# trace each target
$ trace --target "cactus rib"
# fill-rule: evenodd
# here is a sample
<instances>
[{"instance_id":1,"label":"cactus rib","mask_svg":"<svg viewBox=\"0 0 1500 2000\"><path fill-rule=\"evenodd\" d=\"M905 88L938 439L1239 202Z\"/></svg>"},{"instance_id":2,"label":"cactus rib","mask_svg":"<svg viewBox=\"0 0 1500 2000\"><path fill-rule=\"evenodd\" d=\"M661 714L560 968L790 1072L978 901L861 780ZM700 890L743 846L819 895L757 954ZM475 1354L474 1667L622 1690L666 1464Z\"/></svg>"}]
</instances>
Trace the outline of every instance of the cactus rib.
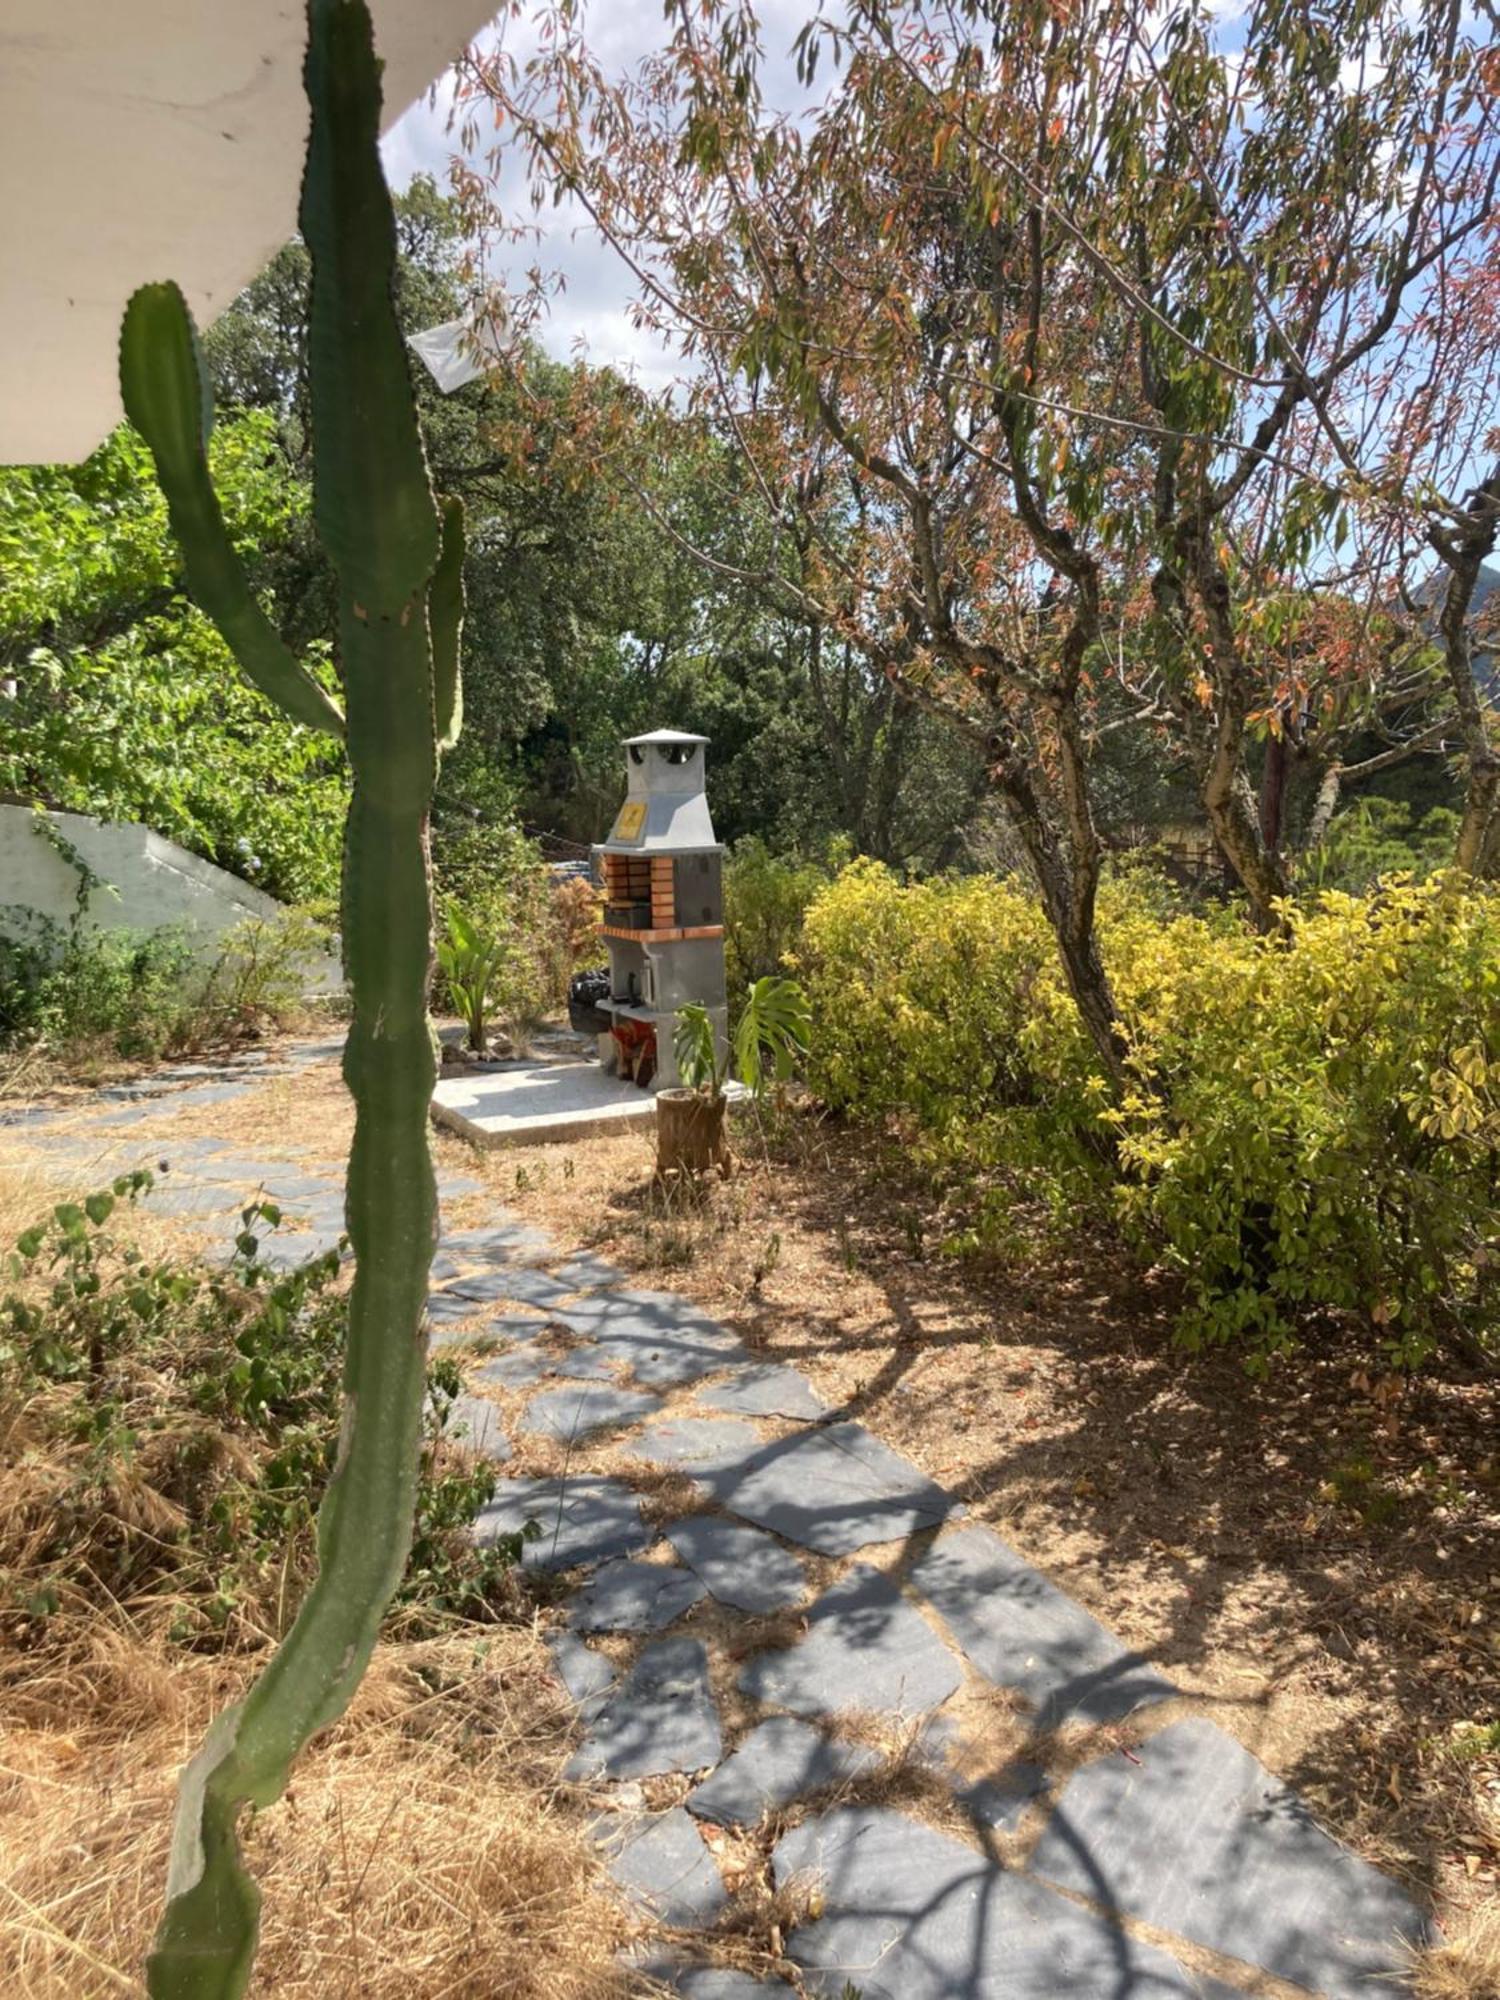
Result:
<instances>
[{"instance_id":1,"label":"cactus rib","mask_svg":"<svg viewBox=\"0 0 1500 2000\"><path fill-rule=\"evenodd\" d=\"M307 92L314 105L299 221L314 267L308 333L310 375L338 388L314 409L314 516L320 540L357 607L370 616L397 616L427 581L438 558L439 526L417 422L406 348L392 304L395 275L395 229L390 197L378 161L380 82L368 11L360 0L316 0L305 73Z\"/></svg>"},{"instance_id":2,"label":"cactus rib","mask_svg":"<svg viewBox=\"0 0 1500 2000\"><path fill-rule=\"evenodd\" d=\"M463 504L456 496L447 496L440 505L442 536L439 558L429 587L428 612L432 655L436 740L439 751L452 748L459 738L462 720L462 688L459 667L460 644L464 609L463 582L465 539Z\"/></svg>"},{"instance_id":3,"label":"cactus rib","mask_svg":"<svg viewBox=\"0 0 1500 2000\"><path fill-rule=\"evenodd\" d=\"M319 1573L287 1638L241 1704L221 1715L182 1780L165 1912L147 1972L153 2000L235 2000L248 1984L255 1948L260 1897L239 1856L236 1827L242 1807L274 1802L307 1738L341 1714L365 1670L384 1610L403 1572L412 1529L425 1368L424 1300L438 1217L426 1126L437 1061L425 1004L432 949L426 824L437 768L437 732L456 732L463 531L456 509L443 508L441 543L391 296L395 230L378 158L379 81L365 0L308 0L309 48L305 76L313 113L302 214L313 265L311 361L316 520L340 581L339 631L353 788L345 842L343 905L346 969L355 1007L343 1067L356 1112L345 1208L355 1256L338 1457L318 1517ZM179 399L171 422L189 422Z\"/></svg>"},{"instance_id":4,"label":"cactus rib","mask_svg":"<svg viewBox=\"0 0 1500 2000\"><path fill-rule=\"evenodd\" d=\"M172 531L182 551L189 592L217 626L249 680L296 721L339 736L344 732L341 711L289 651L255 599L230 540L210 477L206 453L210 422L206 378L195 328L180 289L170 282L141 287L127 304L120 341L121 390L126 413L149 445L167 502Z\"/></svg>"}]
</instances>

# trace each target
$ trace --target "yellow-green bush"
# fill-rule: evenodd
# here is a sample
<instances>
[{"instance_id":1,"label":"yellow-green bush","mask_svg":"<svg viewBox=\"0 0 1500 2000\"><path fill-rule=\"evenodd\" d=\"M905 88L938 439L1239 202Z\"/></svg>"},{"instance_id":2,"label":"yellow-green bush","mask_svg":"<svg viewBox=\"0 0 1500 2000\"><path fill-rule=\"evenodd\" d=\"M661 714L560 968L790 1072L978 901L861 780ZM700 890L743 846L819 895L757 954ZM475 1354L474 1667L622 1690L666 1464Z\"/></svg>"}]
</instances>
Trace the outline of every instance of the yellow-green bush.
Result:
<instances>
[{"instance_id":1,"label":"yellow-green bush","mask_svg":"<svg viewBox=\"0 0 1500 2000\"><path fill-rule=\"evenodd\" d=\"M1003 1227L1012 1199L1025 1193L1061 1212L1099 1177L1104 1091L1061 977L1051 933L1036 901L1013 884L990 877L938 878L905 887L881 864L858 860L823 890L808 909L798 956L816 1023L808 1078L824 1102L857 1115L898 1118L929 1165L942 1172L991 1175L982 1221L993 1230Z\"/></svg>"},{"instance_id":2,"label":"yellow-green bush","mask_svg":"<svg viewBox=\"0 0 1500 2000\"><path fill-rule=\"evenodd\" d=\"M1139 1250L1181 1271L1188 1301L1180 1329L1188 1343L1242 1341L1259 1365L1329 1311L1367 1323L1389 1359L1412 1366L1443 1343L1495 1344L1500 1328L1500 899L1453 878L1387 881L1365 898L1331 893L1290 912L1287 941L1253 937L1233 915L1172 916L1143 883L1114 882L1100 900L1100 938L1131 1048L1132 1087L1112 1106L1065 994L1044 917L1024 889L985 878L907 886L863 863L843 872L808 911L803 957L816 1023L812 1082L829 1103L859 1115L898 1119L937 1164L974 1180L987 1226L998 1231L1017 1196L1118 1220Z\"/></svg>"}]
</instances>

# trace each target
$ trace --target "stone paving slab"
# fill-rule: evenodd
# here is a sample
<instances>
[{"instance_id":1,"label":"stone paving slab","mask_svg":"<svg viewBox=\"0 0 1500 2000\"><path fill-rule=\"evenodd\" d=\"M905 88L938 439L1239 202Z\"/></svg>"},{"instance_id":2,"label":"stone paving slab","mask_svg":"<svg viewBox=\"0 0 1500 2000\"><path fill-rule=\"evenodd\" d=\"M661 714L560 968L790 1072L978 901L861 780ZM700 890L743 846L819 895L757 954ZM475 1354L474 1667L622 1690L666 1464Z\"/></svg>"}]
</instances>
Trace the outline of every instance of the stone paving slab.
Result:
<instances>
[{"instance_id":1,"label":"stone paving slab","mask_svg":"<svg viewBox=\"0 0 1500 2000\"><path fill-rule=\"evenodd\" d=\"M791 1989L781 1981L767 1982L735 1968L699 1964L689 1965L665 1956L654 1956L637 1965L639 1972L665 1986L681 2000L791 2000Z\"/></svg>"},{"instance_id":2,"label":"stone paving slab","mask_svg":"<svg viewBox=\"0 0 1500 2000\"><path fill-rule=\"evenodd\" d=\"M637 1496L619 1481L600 1476L575 1475L566 1479L514 1478L497 1481L496 1492L477 1517L472 1532L481 1544L520 1531L528 1520L536 1520L542 1533L524 1547L523 1562L529 1567L552 1570L602 1562L614 1556L639 1552L654 1540L657 1532L643 1521Z\"/></svg>"},{"instance_id":3,"label":"stone paving slab","mask_svg":"<svg viewBox=\"0 0 1500 2000\"><path fill-rule=\"evenodd\" d=\"M486 1270L454 1280L443 1289L452 1296L487 1302L511 1302L549 1308L574 1294L572 1288L529 1266L518 1265L513 1267Z\"/></svg>"},{"instance_id":4,"label":"stone paving slab","mask_svg":"<svg viewBox=\"0 0 1500 2000\"><path fill-rule=\"evenodd\" d=\"M711 1481L715 1498L727 1510L823 1554L844 1555L871 1544L906 1538L919 1530L941 1524L956 1508L945 1492L857 1423L840 1422L805 1430L765 1444L745 1462Z\"/></svg>"},{"instance_id":5,"label":"stone paving slab","mask_svg":"<svg viewBox=\"0 0 1500 2000\"><path fill-rule=\"evenodd\" d=\"M628 1448L629 1455L651 1462L682 1466L700 1475L742 1465L762 1443L758 1432L738 1420L683 1417L671 1417L646 1429Z\"/></svg>"},{"instance_id":6,"label":"stone paving slab","mask_svg":"<svg viewBox=\"0 0 1500 2000\"><path fill-rule=\"evenodd\" d=\"M532 1387L551 1373L551 1359L545 1350L532 1346L522 1346L486 1360L472 1371L472 1379L477 1383L512 1391L518 1391Z\"/></svg>"},{"instance_id":7,"label":"stone paving slab","mask_svg":"<svg viewBox=\"0 0 1500 2000\"><path fill-rule=\"evenodd\" d=\"M224 1186L158 1181L142 1198L143 1207L154 1214L185 1219L207 1218L211 1216L232 1217L237 1232L244 1200Z\"/></svg>"},{"instance_id":8,"label":"stone paving slab","mask_svg":"<svg viewBox=\"0 0 1500 2000\"><path fill-rule=\"evenodd\" d=\"M793 1419L816 1420L827 1413L828 1407L802 1374L793 1369L781 1365L763 1364L740 1368L728 1381L701 1391L698 1400L704 1408L748 1416L777 1416Z\"/></svg>"},{"instance_id":9,"label":"stone paving slab","mask_svg":"<svg viewBox=\"0 0 1500 2000\"><path fill-rule=\"evenodd\" d=\"M579 1253L554 1269L552 1274L558 1281L567 1284L576 1291L588 1291L622 1284L627 1274L608 1260L590 1253Z\"/></svg>"},{"instance_id":10,"label":"stone paving slab","mask_svg":"<svg viewBox=\"0 0 1500 2000\"><path fill-rule=\"evenodd\" d=\"M462 1394L455 1398L449 1413L449 1433L462 1445L496 1462L504 1463L512 1456L511 1446L504 1433L501 1412L484 1397Z\"/></svg>"},{"instance_id":11,"label":"stone paving slab","mask_svg":"<svg viewBox=\"0 0 1500 2000\"><path fill-rule=\"evenodd\" d=\"M645 1912L668 1925L679 1928L700 1927L712 1923L727 1900L723 1881L691 1818L680 1806L632 1826L607 1844L614 1850L609 1861L610 1874Z\"/></svg>"},{"instance_id":12,"label":"stone paving slab","mask_svg":"<svg viewBox=\"0 0 1500 2000\"><path fill-rule=\"evenodd\" d=\"M1271 1777L1247 1749L1204 1718L1191 1718L1158 1732L1139 1747L1134 1761L1104 1756L1070 1778L1030 1860L1031 1872L1106 1905L1340 2000L1370 2000L1388 1990L1402 1963L1399 1942L1422 1943L1426 1922L1402 1888L1346 1850L1314 1823L1306 1804Z\"/></svg>"},{"instance_id":13,"label":"stone paving slab","mask_svg":"<svg viewBox=\"0 0 1500 2000\"><path fill-rule=\"evenodd\" d=\"M582 1705L604 1693L615 1681L615 1670L608 1658L588 1646L572 1632L560 1631L550 1636L548 1643L560 1680L574 1701Z\"/></svg>"},{"instance_id":14,"label":"stone paving slab","mask_svg":"<svg viewBox=\"0 0 1500 2000\"><path fill-rule=\"evenodd\" d=\"M684 1801L688 1812L718 1824L753 1826L772 1808L783 1806L817 1791L859 1776L882 1762L878 1753L868 1747L835 1741L810 1723L780 1715L761 1723L701 1786Z\"/></svg>"},{"instance_id":15,"label":"stone paving slab","mask_svg":"<svg viewBox=\"0 0 1500 2000\"><path fill-rule=\"evenodd\" d=\"M621 1558L604 1565L573 1595L568 1612L569 1623L579 1632L650 1632L669 1625L707 1594L703 1583L690 1572L674 1565Z\"/></svg>"},{"instance_id":16,"label":"stone paving slab","mask_svg":"<svg viewBox=\"0 0 1500 2000\"><path fill-rule=\"evenodd\" d=\"M584 1346L553 1355L549 1372L564 1379L610 1381L616 1378L617 1365L610 1356L592 1347Z\"/></svg>"},{"instance_id":17,"label":"stone paving slab","mask_svg":"<svg viewBox=\"0 0 1500 2000\"><path fill-rule=\"evenodd\" d=\"M602 1430L617 1429L637 1423L660 1408L660 1398L649 1393L601 1383L587 1383L543 1391L527 1404L522 1419L523 1428L568 1443Z\"/></svg>"},{"instance_id":18,"label":"stone paving slab","mask_svg":"<svg viewBox=\"0 0 1500 2000\"><path fill-rule=\"evenodd\" d=\"M1170 1698L1176 1689L1140 1656L1129 1652L1114 1635L987 1529L976 1525L938 1539L911 1567L910 1581L947 1623L975 1667L995 1684L1017 1690L1035 1708L1037 1727L1050 1728L1066 1720L1105 1722L1121 1719L1146 1704Z\"/></svg>"},{"instance_id":19,"label":"stone paving slab","mask_svg":"<svg viewBox=\"0 0 1500 2000\"><path fill-rule=\"evenodd\" d=\"M749 1358L735 1336L673 1294L618 1290L556 1310L556 1318L578 1336L596 1342L600 1349L629 1368L640 1382L656 1387L690 1383Z\"/></svg>"},{"instance_id":20,"label":"stone paving slab","mask_svg":"<svg viewBox=\"0 0 1500 2000\"><path fill-rule=\"evenodd\" d=\"M913 1717L939 1705L963 1682L959 1660L884 1575L866 1565L856 1564L812 1605L805 1616L806 1635L786 1650L762 1653L749 1661L739 1677L740 1689L766 1705L804 1715L831 1715L856 1709Z\"/></svg>"},{"instance_id":21,"label":"stone paving slab","mask_svg":"<svg viewBox=\"0 0 1500 2000\"><path fill-rule=\"evenodd\" d=\"M444 1232L440 1238L439 1250L468 1266L504 1266L528 1257L547 1255L555 1246L547 1231L522 1223L501 1223L494 1226Z\"/></svg>"},{"instance_id":22,"label":"stone paving slab","mask_svg":"<svg viewBox=\"0 0 1500 2000\"><path fill-rule=\"evenodd\" d=\"M776 1844L772 1866L778 1887L796 1876L811 1876L822 1883L824 1915L791 1934L789 1956L809 1970L809 1990L837 1997L846 1979L868 1999L881 1992L896 2000L1199 2000L1213 1991L1164 1951L1128 1936L1108 1919L1070 1903L1038 1883L1001 1868L971 1849L890 1808L838 1808L795 1829Z\"/></svg>"},{"instance_id":23,"label":"stone paving slab","mask_svg":"<svg viewBox=\"0 0 1500 2000\"><path fill-rule=\"evenodd\" d=\"M226 1153L222 1145L195 1140L174 1140L163 1151L161 1172L170 1179L182 1179L191 1174L195 1180L206 1183L231 1185L238 1189L254 1190L270 1176L287 1169L284 1161Z\"/></svg>"},{"instance_id":24,"label":"stone paving slab","mask_svg":"<svg viewBox=\"0 0 1500 2000\"><path fill-rule=\"evenodd\" d=\"M711 1515L692 1515L668 1527L665 1534L681 1559L700 1576L715 1600L732 1608L759 1615L777 1612L800 1601L806 1589L806 1575L801 1561L762 1530Z\"/></svg>"},{"instance_id":25,"label":"stone paving slab","mask_svg":"<svg viewBox=\"0 0 1500 2000\"><path fill-rule=\"evenodd\" d=\"M321 1257L340 1248L343 1238L341 1227L322 1230L309 1230L285 1236L270 1237L261 1242L257 1255L260 1262L273 1270L285 1273L295 1270L315 1258ZM353 1254L345 1245L344 1252L346 1257Z\"/></svg>"},{"instance_id":26,"label":"stone paving slab","mask_svg":"<svg viewBox=\"0 0 1500 2000\"><path fill-rule=\"evenodd\" d=\"M1041 1767L1019 1759L994 1776L981 1779L959 1790L956 1796L978 1825L991 1831L1010 1833L1017 1829L1034 1802L1045 1795L1049 1787L1048 1775Z\"/></svg>"},{"instance_id":27,"label":"stone paving slab","mask_svg":"<svg viewBox=\"0 0 1500 2000\"><path fill-rule=\"evenodd\" d=\"M484 1317L487 1309L484 1303L443 1290L428 1293L426 1304L426 1315L430 1325L445 1325Z\"/></svg>"},{"instance_id":28,"label":"stone paving slab","mask_svg":"<svg viewBox=\"0 0 1500 2000\"><path fill-rule=\"evenodd\" d=\"M277 1168L267 1172L262 1180L266 1191L277 1203L294 1203L324 1198L326 1202L335 1202L342 1208L343 1192L341 1183L320 1175L299 1174L292 1170Z\"/></svg>"},{"instance_id":29,"label":"stone paving slab","mask_svg":"<svg viewBox=\"0 0 1500 2000\"><path fill-rule=\"evenodd\" d=\"M707 1655L701 1642L685 1637L661 1640L645 1648L623 1681L601 1701L584 1742L566 1769L569 1778L637 1778L672 1772L689 1772L719 1763L722 1747L720 1726L709 1683Z\"/></svg>"}]
</instances>

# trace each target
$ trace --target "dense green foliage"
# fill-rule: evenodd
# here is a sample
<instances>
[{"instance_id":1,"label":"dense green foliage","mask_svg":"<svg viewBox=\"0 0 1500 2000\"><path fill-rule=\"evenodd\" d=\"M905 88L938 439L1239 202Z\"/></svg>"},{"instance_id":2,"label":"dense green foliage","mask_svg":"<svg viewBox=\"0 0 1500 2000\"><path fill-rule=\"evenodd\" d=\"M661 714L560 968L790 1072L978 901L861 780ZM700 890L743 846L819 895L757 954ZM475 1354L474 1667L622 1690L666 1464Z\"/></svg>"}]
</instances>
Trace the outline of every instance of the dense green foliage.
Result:
<instances>
[{"instance_id":1,"label":"dense green foliage","mask_svg":"<svg viewBox=\"0 0 1500 2000\"><path fill-rule=\"evenodd\" d=\"M811 1081L830 1106L897 1125L960 1199L956 1242L1005 1244L1039 1208L1060 1228L1086 1214L1121 1227L1140 1253L1180 1272L1186 1297L1180 1330L1188 1344L1238 1342L1259 1366L1332 1315L1364 1327L1387 1362L1415 1366L1443 1346L1471 1351L1500 1342L1500 1239L1500 900L1451 877L1388 880L1365 898L1334 891L1288 910L1285 942L1254 935L1233 912L1184 913L1149 876L1107 883L1100 932L1128 1037L1129 1088L1115 1107L1060 980L1044 915L1022 886L986 877L902 885L885 869L863 862L844 871L810 906L801 953L815 1016Z\"/></svg>"},{"instance_id":2,"label":"dense green foliage","mask_svg":"<svg viewBox=\"0 0 1500 2000\"><path fill-rule=\"evenodd\" d=\"M339 1422L338 1363L348 1311L332 1251L286 1275L274 1275L257 1254L280 1214L266 1202L245 1211L235 1264L226 1270L144 1259L110 1226L152 1179L141 1171L52 1212L19 1238L7 1261L11 1288L0 1299L0 1349L7 1433L28 1443L0 1546L0 1618L13 1635L39 1642L51 1618L90 1607L104 1589L138 1626L197 1649L260 1648L282 1625L313 1565L313 1518L335 1458ZM493 1615L518 1543L478 1549L464 1531L494 1489L491 1469L452 1450L456 1372L441 1358L430 1367L416 1532L396 1615L421 1627L448 1614Z\"/></svg>"},{"instance_id":3,"label":"dense green foliage","mask_svg":"<svg viewBox=\"0 0 1500 2000\"><path fill-rule=\"evenodd\" d=\"M418 365L414 384L436 488L463 496L467 515L464 737L444 761L433 818L434 865L452 894L486 834L504 843L517 821L582 842L597 838L619 802L621 737L666 722L713 738L713 803L720 836L820 847L838 833L891 862L950 863L984 784L977 760L942 729L896 704L891 688L854 655L743 593L727 593L657 527L605 448L635 423L633 393L611 375L531 355L524 370L442 395ZM0 472L0 675L16 685L0 702L0 795L145 823L287 900L325 902L335 890L348 779L337 746L291 722L229 670L225 643L183 592L181 564L142 439L122 425L83 466ZM308 252L292 242L204 336L218 416L209 451L214 482L254 593L298 655L334 691L335 581L311 525L311 427L305 366ZM421 179L397 202L398 310L408 333L445 321L462 309L464 244L454 207ZM657 501L697 540L737 555L716 496L728 474L688 441L652 454Z\"/></svg>"},{"instance_id":4,"label":"dense green foliage","mask_svg":"<svg viewBox=\"0 0 1500 2000\"><path fill-rule=\"evenodd\" d=\"M337 882L340 832L348 791L336 745L283 717L233 672L227 647L210 622L182 595L179 562L145 444L123 426L82 466L0 472L0 658L17 691L0 705L0 794L106 818L137 820L285 899L311 900L331 897ZM265 413L233 415L215 430L210 455L232 540L263 579L268 560L305 529L308 485L289 475ZM333 684L325 645L311 656L328 685Z\"/></svg>"},{"instance_id":5,"label":"dense green foliage","mask_svg":"<svg viewBox=\"0 0 1500 2000\"><path fill-rule=\"evenodd\" d=\"M250 919L232 929L205 955L185 933L168 928L143 933L79 923L63 927L39 921L13 925L13 934L0 934L0 1051L36 1050L76 1071L98 1056L146 1061L219 1047L290 1024L305 1014L309 967L330 943L325 933L308 916L294 910L269 921Z\"/></svg>"}]
</instances>

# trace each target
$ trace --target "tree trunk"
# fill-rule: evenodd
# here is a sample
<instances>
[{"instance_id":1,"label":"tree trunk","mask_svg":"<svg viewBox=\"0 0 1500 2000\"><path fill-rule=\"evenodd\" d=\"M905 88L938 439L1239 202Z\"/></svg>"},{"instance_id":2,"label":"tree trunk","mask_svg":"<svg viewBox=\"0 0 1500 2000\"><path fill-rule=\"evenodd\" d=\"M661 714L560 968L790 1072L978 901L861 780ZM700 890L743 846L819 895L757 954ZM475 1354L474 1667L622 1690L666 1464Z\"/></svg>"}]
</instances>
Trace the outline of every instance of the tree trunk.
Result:
<instances>
[{"instance_id":1,"label":"tree trunk","mask_svg":"<svg viewBox=\"0 0 1500 2000\"><path fill-rule=\"evenodd\" d=\"M1259 796L1259 828L1262 844L1268 852L1275 853L1281 848L1285 814L1285 799L1289 758L1289 746L1285 732L1286 716L1282 714L1282 727L1269 732Z\"/></svg>"},{"instance_id":2,"label":"tree trunk","mask_svg":"<svg viewBox=\"0 0 1500 2000\"><path fill-rule=\"evenodd\" d=\"M1238 645L1228 578L1212 543L1212 522L1201 514L1178 529L1178 540L1206 626L1208 643L1204 665L1213 682L1214 704L1212 732L1204 767L1202 798L1215 837L1246 892L1257 929L1267 932L1282 928L1274 905L1289 892L1289 879L1282 855L1262 838L1259 812L1244 767L1246 721L1256 693Z\"/></svg>"},{"instance_id":3,"label":"tree trunk","mask_svg":"<svg viewBox=\"0 0 1500 2000\"><path fill-rule=\"evenodd\" d=\"M1455 529L1434 529L1430 538L1450 573L1438 620L1445 665L1458 716L1468 764L1466 788L1453 865L1474 875L1485 872L1485 859L1495 851L1488 837L1500 803L1500 751L1475 680L1468 622L1474 590L1482 564L1495 549L1500 521L1500 467L1500 463L1467 500L1465 518Z\"/></svg>"},{"instance_id":4,"label":"tree trunk","mask_svg":"<svg viewBox=\"0 0 1500 2000\"><path fill-rule=\"evenodd\" d=\"M1001 745L1001 754L992 771L1011 824L1020 839L1035 871L1042 902L1056 939L1067 984L1085 1028L1101 1060L1114 1097L1119 1098L1126 1081L1126 1043L1098 946L1094 920L1097 862L1082 882L1071 871L1020 758Z\"/></svg>"},{"instance_id":5,"label":"tree trunk","mask_svg":"<svg viewBox=\"0 0 1500 2000\"><path fill-rule=\"evenodd\" d=\"M657 1179L683 1174L696 1177L715 1167L726 1177L732 1162L725 1132L726 1101L720 1094L710 1097L686 1087L665 1089L657 1093Z\"/></svg>"}]
</instances>

